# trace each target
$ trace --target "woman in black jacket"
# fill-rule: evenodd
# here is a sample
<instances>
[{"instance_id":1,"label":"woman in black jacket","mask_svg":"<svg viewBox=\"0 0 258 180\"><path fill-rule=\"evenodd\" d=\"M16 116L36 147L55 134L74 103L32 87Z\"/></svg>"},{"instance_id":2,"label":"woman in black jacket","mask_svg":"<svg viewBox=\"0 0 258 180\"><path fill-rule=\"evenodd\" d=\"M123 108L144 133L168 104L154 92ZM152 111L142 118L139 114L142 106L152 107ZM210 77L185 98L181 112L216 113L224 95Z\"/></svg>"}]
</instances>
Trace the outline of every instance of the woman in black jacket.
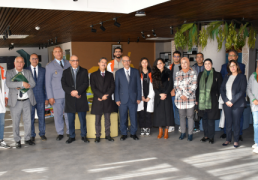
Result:
<instances>
[{"instance_id":1,"label":"woman in black jacket","mask_svg":"<svg viewBox=\"0 0 258 180\"><path fill-rule=\"evenodd\" d=\"M209 59L209 58L204 60L204 68L205 68L203 72L199 73L198 78L198 86L196 92L196 104L198 104L198 114L201 118L202 116L202 121L204 132L204 137L200 141L205 142L209 139L209 143L213 144L214 142L215 128L215 120L219 119L220 117L220 113L218 101L220 94L220 89L222 82L222 75L213 68L212 67L213 64L211 59Z\"/></svg>"},{"instance_id":2,"label":"woman in black jacket","mask_svg":"<svg viewBox=\"0 0 258 180\"><path fill-rule=\"evenodd\" d=\"M234 136L234 146L235 148L239 147L239 143L240 123L241 117L244 110L245 105L246 107L245 95L247 84L246 76L242 74L240 68L236 60L231 60L230 62L229 60L227 67L228 75L226 75L221 86L220 90L223 101L224 101L223 108L225 114L226 122L226 127L227 135L226 142L221 145L226 146L230 144L232 137L232 128L233 126Z\"/></svg>"},{"instance_id":3,"label":"woman in black jacket","mask_svg":"<svg viewBox=\"0 0 258 180\"><path fill-rule=\"evenodd\" d=\"M159 127L159 132L158 139L162 138L163 132L162 126L163 127L165 127L164 139L168 139L168 130L169 126L174 126L174 119L171 95L170 93L173 88L173 78L171 73L170 70L165 67L165 62L162 58L158 58L154 63L152 71L153 87L155 93L154 102L154 121L153 125Z\"/></svg>"}]
</instances>

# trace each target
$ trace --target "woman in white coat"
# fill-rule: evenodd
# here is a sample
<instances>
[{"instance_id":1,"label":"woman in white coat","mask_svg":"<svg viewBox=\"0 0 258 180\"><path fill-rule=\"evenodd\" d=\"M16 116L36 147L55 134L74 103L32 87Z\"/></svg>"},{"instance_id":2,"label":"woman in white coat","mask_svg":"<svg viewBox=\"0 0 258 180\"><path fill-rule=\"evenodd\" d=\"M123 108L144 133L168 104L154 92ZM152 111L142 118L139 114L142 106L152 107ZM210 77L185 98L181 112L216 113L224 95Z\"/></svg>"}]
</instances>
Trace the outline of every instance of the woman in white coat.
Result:
<instances>
[{"instance_id":1,"label":"woman in white coat","mask_svg":"<svg viewBox=\"0 0 258 180\"><path fill-rule=\"evenodd\" d=\"M5 118L6 108L8 101L8 96L9 90L7 86L6 85L6 73L5 69L1 66L0 67L0 147L6 148L10 148L11 147L7 144L6 143L3 138L4 138L4 132Z\"/></svg>"},{"instance_id":2,"label":"woman in white coat","mask_svg":"<svg viewBox=\"0 0 258 180\"><path fill-rule=\"evenodd\" d=\"M142 101L138 104L138 108L137 110L139 113L139 117L138 122L139 120L139 126L141 129L141 135L150 135L150 129L152 126L151 113L153 112L154 108L154 92L152 82L151 70L148 59L144 57L144 58L141 59L140 64L138 69L141 77L142 97Z\"/></svg>"}]
</instances>

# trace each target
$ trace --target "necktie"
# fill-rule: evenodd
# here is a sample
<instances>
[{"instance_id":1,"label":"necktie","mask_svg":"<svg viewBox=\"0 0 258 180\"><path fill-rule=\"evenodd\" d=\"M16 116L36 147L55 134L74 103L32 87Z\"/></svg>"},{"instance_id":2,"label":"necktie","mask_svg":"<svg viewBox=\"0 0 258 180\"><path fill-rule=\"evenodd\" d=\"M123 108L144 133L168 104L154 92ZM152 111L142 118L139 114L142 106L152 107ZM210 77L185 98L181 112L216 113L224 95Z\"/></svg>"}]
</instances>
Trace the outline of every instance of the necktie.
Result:
<instances>
[{"instance_id":1,"label":"necktie","mask_svg":"<svg viewBox=\"0 0 258 180\"><path fill-rule=\"evenodd\" d=\"M33 77L36 84L37 80L36 67L35 69L34 67L34 77Z\"/></svg>"},{"instance_id":2,"label":"necktie","mask_svg":"<svg viewBox=\"0 0 258 180\"><path fill-rule=\"evenodd\" d=\"M22 99L23 94L20 90L19 92L19 97L21 97ZM17 73L20 74L22 74L22 72Z\"/></svg>"},{"instance_id":3,"label":"necktie","mask_svg":"<svg viewBox=\"0 0 258 180\"><path fill-rule=\"evenodd\" d=\"M62 61L60 61L60 65L63 69L64 67L62 63Z\"/></svg>"},{"instance_id":4,"label":"necktie","mask_svg":"<svg viewBox=\"0 0 258 180\"><path fill-rule=\"evenodd\" d=\"M78 69L73 69L74 73L74 83L76 89L76 79L77 71L76 70Z\"/></svg>"},{"instance_id":5,"label":"necktie","mask_svg":"<svg viewBox=\"0 0 258 180\"><path fill-rule=\"evenodd\" d=\"M106 73L101 73L103 78L104 78L105 74Z\"/></svg>"},{"instance_id":6,"label":"necktie","mask_svg":"<svg viewBox=\"0 0 258 180\"><path fill-rule=\"evenodd\" d=\"M129 71L130 70L125 71L127 72L127 78L128 84L130 79Z\"/></svg>"}]
</instances>

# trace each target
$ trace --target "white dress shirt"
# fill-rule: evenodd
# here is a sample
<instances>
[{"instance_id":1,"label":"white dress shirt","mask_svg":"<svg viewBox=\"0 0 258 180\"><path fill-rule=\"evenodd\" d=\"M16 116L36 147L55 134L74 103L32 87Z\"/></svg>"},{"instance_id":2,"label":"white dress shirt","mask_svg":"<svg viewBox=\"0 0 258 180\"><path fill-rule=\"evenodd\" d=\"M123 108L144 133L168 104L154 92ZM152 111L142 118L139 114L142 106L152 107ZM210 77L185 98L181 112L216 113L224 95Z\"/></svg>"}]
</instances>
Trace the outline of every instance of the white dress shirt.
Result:
<instances>
[{"instance_id":1,"label":"white dress shirt","mask_svg":"<svg viewBox=\"0 0 258 180\"><path fill-rule=\"evenodd\" d=\"M104 73L104 77L105 75L105 71L103 72L100 70L100 74L102 77L102 73Z\"/></svg>"},{"instance_id":2,"label":"white dress shirt","mask_svg":"<svg viewBox=\"0 0 258 180\"><path fill-rule=\"evenodd\" d=\"M36 71L36 77L38 77L38 65L35 67L31 65L30 64L31 68L33 77L34 77L34 68L37 68L35 69Z\"/></svg>"},{"instance_id":3,"label":"white dress shirt","mask_svg":"<svg viewBox=\"0 0 258 180\"><path fill-rule=\"evenodd\" d=\"M27 92L25 94L24 92L22 97L20 97L20 92L18 89L18 98L19 100L28 99L29 98ZM21 89L24 89L22 88L23 86L23 82L21 82L22 84L21 85ZM18 74L19 73L16 69L16 73ZM23 76L24 74L23 69L22 71Z\"/></svg>"},{"instance_id":4,"label":"white dress shirt","mask_svg":"<svg viewBox=\"0 0 258 180\"><path fill-rule=\"evenodd\" d=\"M130 77L130 68L130 66L128 70L126 68L124 68L125 73L126 75L129 74ZM128 74L127 71L128 71L129 71Z\"/></svg>"}]
</instances>

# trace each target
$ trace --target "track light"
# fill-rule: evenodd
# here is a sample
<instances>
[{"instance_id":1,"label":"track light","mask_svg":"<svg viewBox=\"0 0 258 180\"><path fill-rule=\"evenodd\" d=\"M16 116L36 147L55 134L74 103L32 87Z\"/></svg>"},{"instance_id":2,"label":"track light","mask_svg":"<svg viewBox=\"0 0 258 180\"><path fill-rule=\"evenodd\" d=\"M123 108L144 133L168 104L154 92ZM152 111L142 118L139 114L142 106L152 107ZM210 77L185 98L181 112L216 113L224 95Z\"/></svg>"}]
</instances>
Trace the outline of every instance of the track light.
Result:
<instances>
[{"instance_id":1,"label":"track light","mask_svg":"<svg viewBox=\"0 0 258 180\"><path fill-rule=\"evenodd\" d=\"M54 44L51 38L50 40L50 44L53 45Z\"/></svg>"},{"instance_id":2,"label":"track light","mask_svg":"<svg viewBox=\"0 0 258 180\"><path fill-rule=\"evenodd\" d=\"M50 46L50 40L48 40L48 46Z\"/></svg>"},{"instance_id":3,"label":"track light","mask_svg":"<svg viewBox=\"0 0 258 180\"><path fill-rule=\"evenodd\" d=\"M9 50L15 49L14 48L14 43L11 43L9 46Z\"/></svg>"},{"instance_id":4,"label":"track light","mask_svg":"<svg viewBox=\"0 0 258 180\"><path fill-rule=\"evenodd\" d=\"M91 27L91 32L96 32L97 30L93 28L93 25L89 26Z\"/></svg>"},{"instance_id":5,"label":"track light","mask_svg":"<svg viewBox=\"0 0 258 180\"><path fill-rule=\"evenodd\" d=\"M115 20L114 24L115 26L120 27L121 25L121 24L117 22L117 18L113 18L113 20Z\"/></svg>"},{"instance_id":6,"label":"track light","mask_svg":"<svg viewBox=\"0 0 258 180\"><path fill-rule=\"evenodd\" d=\"M8 31L6 29L5 34L6 40L8 37Z\"/></svg>"},{"instance_id":7,"label":"track light","mask_svg":"<svg viewBox=\"0 0 258 180\"><path fill-rule=\"evenodd\" d=\"M143 38L145 39L145 36L143 30L141 33Z\"/></svg>"},{"instance_id":8,"label":"track light","mask_svg":"<svg viewBox=\"0 0 258 180\"><path fill-rule=\"evenodd\" d=\"M140 39L140 38L138 36L137 41L138 43Z\"/></svg>"},{"instance_id":9,"label":"track light","mask_svg":"<svg viewBox=\"0 0 258 180\"><path fill-rule=\"evenodd\" d=\"M128 44L130 44L130 38L128 38Z\"/></svg>"},{"instance_id":10,"label":"track light","mask_svg":"<svg viewBox=\"0 0 258 180\"><path fill-rule=\"evenodd\" d=\"M45 47L46 49L48 47L46 42Z\"/></svg>"},{"instance_id":11,"label":"track light","mask_svg":"<svg viewBox=\"0 0 258 180\"><path fill-rule=\"evenodd\" d=\"M39 43L39 51L41 47Z\"/></svg>"},{"instance_id":12,"label":"track light","mask_svg":"<svg viewBox=\"0 0 258 180\"><path fill-rule=\"evenodd\" d=\"M3 37L3 40L6 40L5 34Z\"/></svg>"},{"instance_id":13,"label":"track light","mask_svg":"<svg viewBox=\"0 0 258 180\"><path fill-rule=\"evenodd\" d=\"M120 40L119 38L118 44L120 44Z\"/></svg>"},{"instance_id":14,"label":"track light","mask_svg":"<svg viewBox=\"0 0 258 180\"><path fill-rule=\"evenodd\" d=\"M12 34L11 29L10 31L10 26L8 26L8 30L7 28L9 36L13 35Z\"/></svg>"},{"instance_id":15,"label":"track light","mask_svg":"<svg viewBox=\"0 0 258 180\"><path fill-rule=\"evenodd\" d=\"M100 28L103 32L104 31L106 30L104 26L103 27L103 22L100 22L101 25Z\"/></svg>"},{"instance_id":16,"label":"track light","mask_svg":"<svg viewBox=\"0 0 258 180\"><path fill-rule=\"evenodd\" d=\"M152 31L154 37L156 37L157 36L154 29Z\"/></svg>"},{"instance_id":17,"label":"track light","mask_svg":"<svg viewBox=\"0 0 258 180\"><path fill-rule=\"evenodd\" d=\"M174 27L170 26L170 33L172 36L173 32L173 28Z\"/></svg>"}]
</instances>

